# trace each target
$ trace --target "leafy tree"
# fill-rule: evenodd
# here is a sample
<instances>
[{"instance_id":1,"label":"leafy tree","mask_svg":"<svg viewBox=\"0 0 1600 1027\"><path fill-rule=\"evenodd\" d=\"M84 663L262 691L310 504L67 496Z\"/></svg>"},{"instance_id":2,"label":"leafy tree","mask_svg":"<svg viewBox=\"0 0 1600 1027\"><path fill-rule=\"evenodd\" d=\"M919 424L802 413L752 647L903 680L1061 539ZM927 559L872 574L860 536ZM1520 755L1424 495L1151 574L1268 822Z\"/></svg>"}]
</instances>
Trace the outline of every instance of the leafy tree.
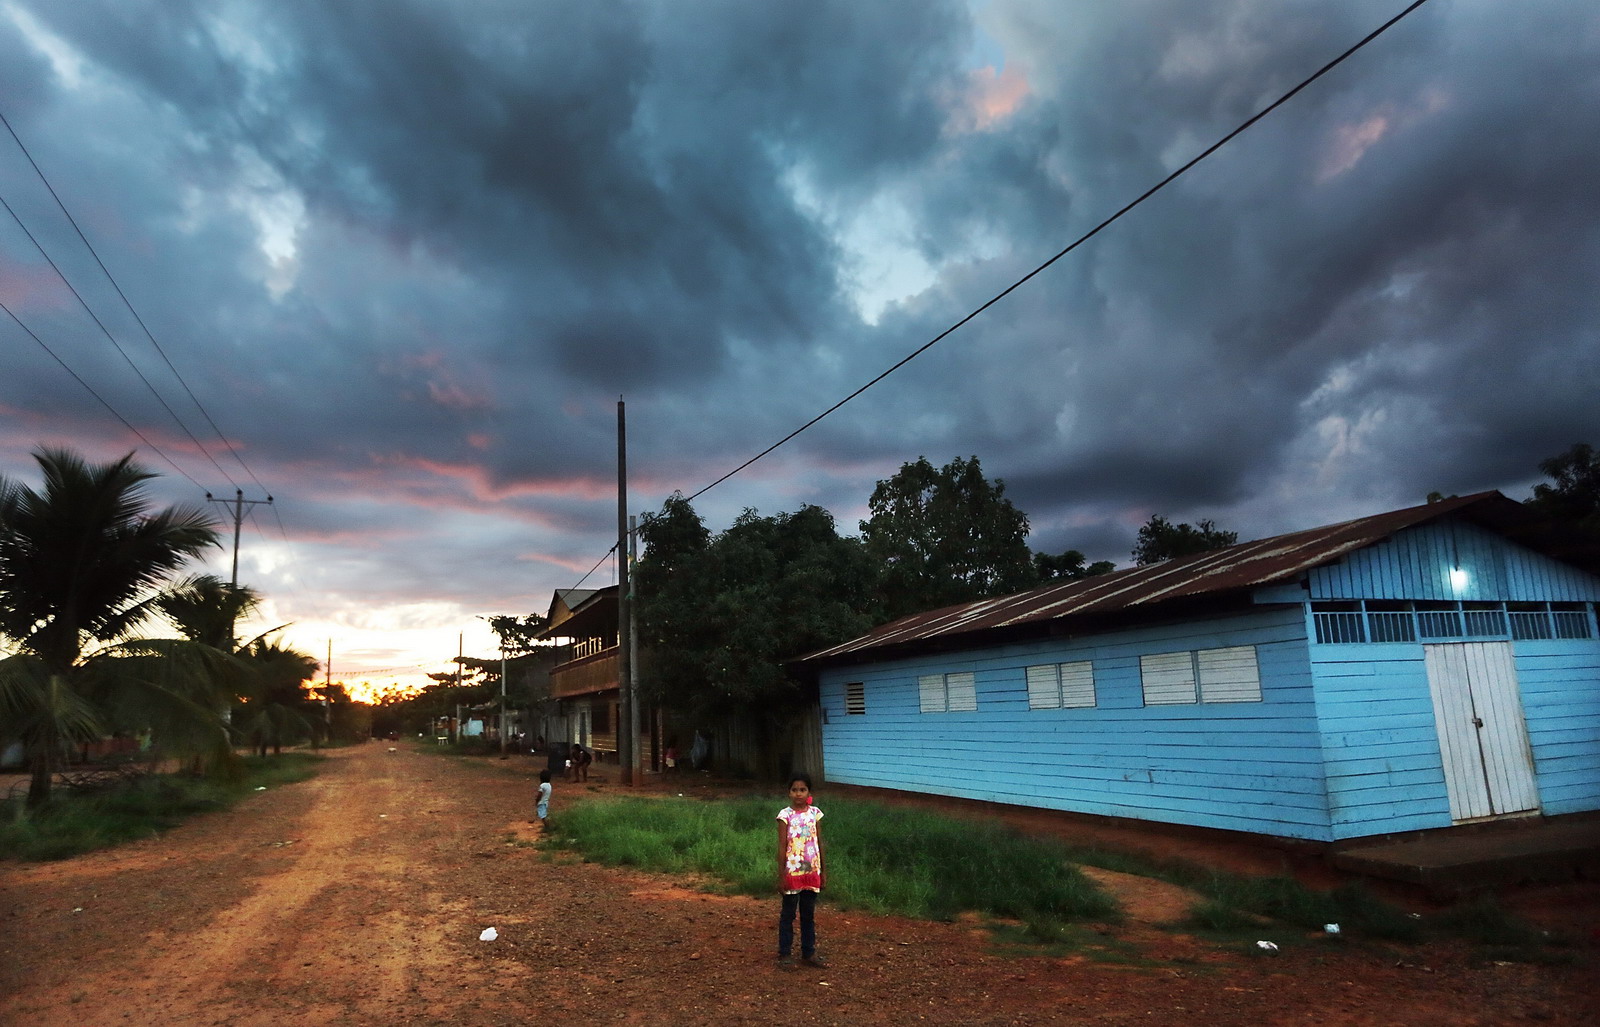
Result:
<instances>
[{"instance_id":1,"label":"leafy tree","mask_svg":"<svg viewBox=\"0 0 1600 1027\"><path fill-rule=\"evenodd\" d=\"M73 452L45 447L34 455L43 473L42 491L0 476L0 631L13 651L0 662L0 724L23 744L31 775L27 804L36 807L47 800L57 757L66 741L91 738L108 728L148 726L160 718L174 729L191 728L190 737L225 745L226 736L212 703L194 699L212 650L170 640L153 642L135 639L132 634L154 613L163 583L187 561L218 541L205 510L184 506L150 512L144 485L156 475L133 463L132 454L105 465L90 465Z\"/></svg>"},{"instance_id":2,"label":"leafy tree","mask_svg":"<svg viewBox=\"0 0 1600 1027\"><path fill-rule=\"evenodd\" d=\"M1569 526L1572 538L1562 554L1590 567L1600 564L1600 454L1587 443L1575 443L1566 452L1542 461L1538 466L1553 482L1535 484L1528 506L1554 521Z\"/></svg>"},{"instance_id":3,"label":"leafy tree","mask_svg":"<svg viewBox=\"0 0 1600 1027\"><path fill-rule=\"evenodd\" d=\"M1155 515L1139 530L1132 556L1135 564L1140 566L1229 546L1237 543L1237 533L1216 528L1214 522L1208 519L1193 525L1187 523L1173 524L1161 515Z\"/></svg>"},{"instance_id":4,"label":"leafy tree","mask_svg":"<svg viewBox=\"0 0 1600 1027\"><path fill-rule=\"evenodd\" d=\"M1554 481L1535 485L1529 505L1554 518L1570 521L1592 532L1600 533L1600 454L1587 443L1576 443L1563 453L1540 462L1538 469Z\"/></svg>"},{"instance_id":5,"label":"leafy tree","mask_svg":"<svg viewBox=\"0 0 1600 1027\"><path fill-rule=\"evenodd\" d=\"M805 506L795 513L764 517L747 509L729 529L713 538L706 537L701 520L679 495L641 526L647 548L636 573L640 640L648 652L645 686L652 699L698 715L759 714L759 720L775 728L806 698L801 683L787 673L784 660L864 632L872 623L862 611L868 602L875 574L861 543L838 535L832 515L818 506Z\"/></svg>"},{"instance_id":6,"label":"leafy tree","mask_svg":"<svg viewBox=\"0 0 1600 1027\"><path fill-rule=\"evenodd\" d=\"M535 613L519 617L511 615L495 615L487 618L490 627L500 639L500 645L509 657L531 653L548 645L538 636L548 624L548 619L543 615Z\"/></svg>"},{"instance_id":7,"label":"leafy tree","mask_svg":"<svg viewBox=\"0 0 1600 1027\"><path fill-rule=\"evenodd\" d=\"M1003 479L986 480L977 457L958 459L936 470L925 457L904 465L892 478L878 482L869 502L872 517L859 523L868 556L881 568L880 592L885 615L890 618L1027 588L1035 582L1034 568L1027 542L1028 518L1005 497Z\"/></svg>"},{"instance_id":8,"label":"leafy tree","mask_svg":"<svg viewBox=\"0 0 1600 1027\"><path fill-rule=\"evenodd\" d=\"M1033 553L1033 566L1038 583L1045 584L1078 580L1111 572L1116 566L1110 561L1099 561L1085 565L1086 556L1081 551L1069 549L1058 555L1039 552Z\"/></svg>"}]
</instances>

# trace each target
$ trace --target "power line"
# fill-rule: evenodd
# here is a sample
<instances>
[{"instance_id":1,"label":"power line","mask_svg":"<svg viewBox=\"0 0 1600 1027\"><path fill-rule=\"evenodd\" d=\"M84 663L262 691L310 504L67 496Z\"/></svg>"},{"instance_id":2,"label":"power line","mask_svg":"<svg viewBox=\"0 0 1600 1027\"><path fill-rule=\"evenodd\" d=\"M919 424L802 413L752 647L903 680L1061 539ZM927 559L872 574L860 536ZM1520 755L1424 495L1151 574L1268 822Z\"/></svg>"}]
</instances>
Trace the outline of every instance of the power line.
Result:
<instances>
[{"instance_id":1,"label":"power line","mask_svg":"<svg viewBox=\"0 0 1600 1027\"><path fill-rule=\"evenodd\" d=\"M755 463L813 426L965 325L1164 188L1321 77L1425 4L1428 0L1415 0L1403 10L1200 153L1178 168L1057 253L911 353L781 439L686 498L691 501Z\"/></svg>"},{"instance_id":2,"label":"power line","mask_svg":"<svg viewBox=\"0 0 1600 1027\"><path fill-rule=\"evenodd\" d=\"M4 126L64 215L97 264L145 335L179 383L228 451L263 492L270 492L245 462L234 446L227 439L166 353L126 295L120 285L101 259L97 251L89 241L52 185L2 111L0 111L0 123ZM237 486L229 475L224 471L224 477ZM209 460L211 455L206 454Z\"/></svg>"},{"instance_id":3,"label":"power line","mask_svg":"<svg viewBox=\"0 0 1600 1027\"><path fill-rule=\"evenodd\" d=\"M0 204L12 218L102 332L146 387L200 451L231 484L238 485L217 462L144 374L43 247L5 199L0 195Z\"/></svg>"},{"instance_id":4,"label":"power line","mask_svg":"<svg viewBox=\"0 0 1600 1027\"><path fill-rule=\"evenodd\" d=\"M0 308L49 355L112 414L118 420L179 473L204 493L205 488L125 418L86 381L80 376L7 306L0 300Z\"/></svg>"}]
</instances>

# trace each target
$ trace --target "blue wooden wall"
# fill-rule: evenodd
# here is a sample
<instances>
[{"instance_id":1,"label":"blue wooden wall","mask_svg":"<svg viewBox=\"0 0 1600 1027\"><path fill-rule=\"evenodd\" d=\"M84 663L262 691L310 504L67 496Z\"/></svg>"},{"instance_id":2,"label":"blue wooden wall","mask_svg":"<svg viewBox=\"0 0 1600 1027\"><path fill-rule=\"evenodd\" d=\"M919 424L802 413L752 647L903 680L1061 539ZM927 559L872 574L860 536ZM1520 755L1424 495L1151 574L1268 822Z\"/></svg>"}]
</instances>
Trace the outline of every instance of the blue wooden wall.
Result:
<instances>
[{"instance_id":1,"label":"blue wooden wall","mask_svg":"<svg viewBox=\"0 0 1600 1027\"><path fill-rule=\"evenodd\" d=\"M1403 531L1387 541L1358 551L1337 563L1310 571L1310 598L1314 600L1365 599L1396 599L1442 601L1600 601L1600 579L1525 548L1467 521L1445 521ZM1459 568L1464 575L1453 582L1450 571Z\"/></svg>"},{"instance_id":2,"label":"blue wooden wall","mask_svg":"<svg viewBox=\"0 0 1600 1027\"><path fill-rule=\"evenodd\" d=\"M830 669L820 676L825 767L830 781L1038 807L1314 839L1328 838L1328 813L1302 609L1279 608L1197 623L1123 631L1077 640L1022 644ZM1264 690L1262 702L1144 706L1138 657L1148 654L1254 644ZM1032 711L1028 705L1024 668L1032 664L1082 661L1094 663L1096 707ZM976 675L977 711L964 713L920 713L918 679L923 673L971 671ZM865 714L845 714L845 683L864 683Z\"/></svg>"},{"instance_id":3,"label":"blue wooden wall","mask_svg":"<svg viewBox=\"0 0 1600 1027\"><path fill-rule=\"evenodd\" d=\"M825 768L832 781L1031 806L1326 841L1451 825L1450 814L1422 644L1316 644L1305 605L1270 605L1255 613L1071 639L975 649L825 670L820 676ZM1385 599L1533 602L1600 602L1600 580L1512 543L1471 523L1449 521L1410 530L1308 575L1310 600ZM1519 640L1512 645L1544 814L1600 809L1600 639ZM1144 706L1139 661L1142 655L1255 644L1264 696L1261 702ZM1092 660L1098 701L1094 708L1031 710L1024 672L1028 665ZM970 713L920 713L918 676L963 671L976 675L977 709ZM1294 584L1261 590L1263 604L1294 602L1308 594ZM866 713L845 713L845 683L862 682Z\"/></svg>"}]
</instances>

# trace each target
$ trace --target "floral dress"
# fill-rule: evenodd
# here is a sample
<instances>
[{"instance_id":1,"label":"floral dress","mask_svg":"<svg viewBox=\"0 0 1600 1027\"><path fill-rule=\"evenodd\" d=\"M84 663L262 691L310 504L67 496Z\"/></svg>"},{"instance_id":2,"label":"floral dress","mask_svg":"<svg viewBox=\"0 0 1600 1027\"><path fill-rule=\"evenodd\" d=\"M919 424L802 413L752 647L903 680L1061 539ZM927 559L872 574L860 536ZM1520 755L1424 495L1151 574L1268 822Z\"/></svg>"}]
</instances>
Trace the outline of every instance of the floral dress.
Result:
<instances>
[{"instance_id":1,"label":"floral dress","mask_svg":"<svg viewBox=\"0 0 1600 1027\"><path fill-rule=\"evenodd\" d=\"M788 839L784 861L784 892L820 891L822 886L822 866L817 825L823 814L821 810L811 806L799 811L787 805L775 817L787 825Z\"/></svg>"}]
</instances>

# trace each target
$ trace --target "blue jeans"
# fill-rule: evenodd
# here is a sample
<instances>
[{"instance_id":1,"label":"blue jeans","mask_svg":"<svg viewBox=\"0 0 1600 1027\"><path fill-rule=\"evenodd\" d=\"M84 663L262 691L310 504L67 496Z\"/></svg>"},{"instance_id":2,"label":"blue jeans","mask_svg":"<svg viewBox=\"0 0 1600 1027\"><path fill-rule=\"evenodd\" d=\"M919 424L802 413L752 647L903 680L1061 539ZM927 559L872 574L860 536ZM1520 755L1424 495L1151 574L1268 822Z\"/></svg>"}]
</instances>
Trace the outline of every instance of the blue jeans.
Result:
<instances>
[{"instance_id":1,"label":"blue jeans","mask_svg":"<svg viewBox=\"0 0 1600 1027\"><path fill-rule=\"evenodd\" d=\"M782 896L782 906L778 926L778 950L780 957L790 955L793 942L795 914L799 914L801 941L801 955L808 958L815 955L816 945L814 914L817 896L817 892L808 890Z\"/></svg>"}]
</instances>

